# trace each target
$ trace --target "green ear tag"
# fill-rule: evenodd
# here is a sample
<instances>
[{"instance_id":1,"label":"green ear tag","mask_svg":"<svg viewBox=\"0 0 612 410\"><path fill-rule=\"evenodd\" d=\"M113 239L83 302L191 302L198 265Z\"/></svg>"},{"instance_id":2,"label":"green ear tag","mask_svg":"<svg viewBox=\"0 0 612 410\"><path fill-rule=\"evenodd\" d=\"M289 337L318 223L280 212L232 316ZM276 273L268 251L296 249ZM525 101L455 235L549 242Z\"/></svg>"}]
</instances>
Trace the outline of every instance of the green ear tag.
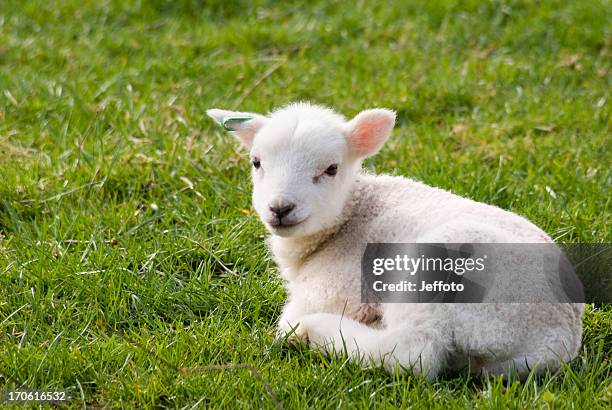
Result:
<instances>
[{"instance_id":1,"label":"green ear tag","mask_svg":"<svg viewBox=\"0 0 612 410\"><path fill-rule=\"evenodd\" d=\"M253 116L247 115L236 115L234 116L228 116L223 118L220 123L220 124L224 130L229 131L235 131L235 128L234 128L237 123L240 123L248 121L254 118Z\"/></svg>"}]
</instances>

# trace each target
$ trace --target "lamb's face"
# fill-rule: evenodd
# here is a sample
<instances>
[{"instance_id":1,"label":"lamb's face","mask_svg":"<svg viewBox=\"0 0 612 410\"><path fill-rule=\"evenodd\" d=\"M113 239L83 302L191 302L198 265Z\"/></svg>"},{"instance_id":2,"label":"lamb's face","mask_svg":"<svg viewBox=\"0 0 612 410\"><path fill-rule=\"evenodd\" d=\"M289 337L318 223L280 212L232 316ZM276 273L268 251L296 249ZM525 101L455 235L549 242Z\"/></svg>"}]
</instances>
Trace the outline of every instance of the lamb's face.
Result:
<instances>
[{"instance_id":1,"label":"lamb's face","mask_svg":"<svg viewBox=\"0 0 612 410\"><path fill-rule=\"evenodd\" d=\"M391 111L379 109L364 111L347 123L342 117L324 108L301 103L289 106L266 117L251 113L233 112L213 109L206 112L216 121L232 131L250 151L253 187L253 205L264 224L272 234L285 237L299 237L314 234L335 224L342 214L349 193L362 159L377 152L389 135L394 123L395 114Z\"/></svg>"},{"instance_id":2,"label":"lamb's face","mask_svg":"<svg viewBox=\"0 0 612 410\"><path fill-rule=\"evenodd\" d=\"M252 169L253 191L253 205L266 227L274 234L281 236L300 236L312 234L333 224L341 214L353 179L358 167L359 159L350 155L342 127L336 124L310 120L287 123L284 118L273 118L257 132L250 154Z\"/></svg>"}]
</instances>

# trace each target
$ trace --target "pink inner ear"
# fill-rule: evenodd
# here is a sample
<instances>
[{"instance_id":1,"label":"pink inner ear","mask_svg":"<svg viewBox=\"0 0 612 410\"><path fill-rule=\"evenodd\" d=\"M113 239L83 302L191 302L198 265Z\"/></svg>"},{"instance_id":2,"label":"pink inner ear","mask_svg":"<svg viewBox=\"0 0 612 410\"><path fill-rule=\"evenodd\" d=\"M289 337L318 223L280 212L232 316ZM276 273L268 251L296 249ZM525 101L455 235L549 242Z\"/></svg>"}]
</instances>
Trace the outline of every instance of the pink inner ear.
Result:
<instances>
[{"instance_id":1,"label":"pink inner ear","mask_svg":"<svg viewBox=\"0 0 612 410\"><path fill-rule=\"evenodd\" d=\"M364 155L376 150L381 143L385 135L383 121L378 120L367 120L358 125L351 135L351 141L354 149Z\"/></svg>"}]
</instances>

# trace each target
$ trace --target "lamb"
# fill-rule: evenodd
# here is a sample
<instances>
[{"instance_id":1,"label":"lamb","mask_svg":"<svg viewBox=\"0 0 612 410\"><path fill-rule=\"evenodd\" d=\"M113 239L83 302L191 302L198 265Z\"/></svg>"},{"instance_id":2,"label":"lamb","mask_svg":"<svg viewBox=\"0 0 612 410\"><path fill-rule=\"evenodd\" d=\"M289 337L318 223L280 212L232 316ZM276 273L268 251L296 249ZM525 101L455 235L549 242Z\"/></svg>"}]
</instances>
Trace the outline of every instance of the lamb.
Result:
<instances>
[{"instance_id":1,"label":"lamb","mask_svg":"<svg viewBox=\"0 0 612 410\"><path fill-rule=\"evenodd\" d=\"M576 356L581 342L583 305L578 303L546 304L408 304L396 303L362 304L360 290L361 258L368 242L436 243L543 243L552 242L548 235L526 219L496 207L476 202L404 177L366 174L361 168L362 161L378 152L391 133L395 122L395 112L385 109L368 109L349 120L329 109L307 103L295 103L266 115L211 109L206 114L227 129L249 150L252 165L253 207L271 234L269 244L287 287L288 299L278 322L278 337L289 335L289 341L302 341L327 354L346 352L352 360L384 366L390 372L407 370L431 380L446 370L466 368L471 372L507 376L514 372L523 377L531 371L553 370Z\"/></svg>"}]
</instances>

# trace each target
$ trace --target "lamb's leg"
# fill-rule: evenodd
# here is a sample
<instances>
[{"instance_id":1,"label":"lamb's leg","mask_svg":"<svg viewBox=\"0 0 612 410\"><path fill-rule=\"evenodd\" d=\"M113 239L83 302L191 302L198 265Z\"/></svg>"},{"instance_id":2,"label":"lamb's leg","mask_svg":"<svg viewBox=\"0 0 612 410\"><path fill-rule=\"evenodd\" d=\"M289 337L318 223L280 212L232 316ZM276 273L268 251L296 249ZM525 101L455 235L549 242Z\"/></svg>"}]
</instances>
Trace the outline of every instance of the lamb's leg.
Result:
<instances>
[{"instance_id":1,"label":"lamb's leg","mask_svg":"<svg viewBox=\"0 0 612 410\"><path fill-rule=\"evenodd\" d=\"M544 336L539 340L535 340L529 347L528 353L514 353L512 358L508 360L498 361L491 361L482 365L480 371L482 373L494 376L503 376L504 379L508 379L511 375L515 375L524 380L532 372L538 375L542 375L547 371L554 371L560 367L563 363L571 361L577 353L577 349L573 346L569 348L565 346L563 334L554 334L552 330L549 337Z\"/></svg>"},{"instance_id":2,"label":"lamb's leg","mask_svg":"<svg viewBox=\"0 0 612 410\"><path fill-rule=\"evenodd\" d=\"M303 303L298 299L290 299L283 308L282 312L277 325L276 337L279 338L283 337L292 332L297 326L299 319L300 318L311 313L313 311L308 310L305 303ZM294 338L295 337L290 337L291 342Z\"/></svg>"},{"instance_id":3,"label":"lamb's leg","mask_svg":"<svg viewBox=\"0 0 612 410\"><path fill-rule=\"evenodd\" d=\"M318 313L302 317L296 330L296 336L309 343L314 348L330 354L345 352L353 359L369 361L379 365L382 364L388 371L392 372L397 368L410 370L415 374L421 374L428 378L434 378L445 364L446 350L439 340L445 340L438 335L428 334L414 334L408 327L400 326L383 329L372 328L348 318L336 314Z\"/></svg>"}]
</instances>

